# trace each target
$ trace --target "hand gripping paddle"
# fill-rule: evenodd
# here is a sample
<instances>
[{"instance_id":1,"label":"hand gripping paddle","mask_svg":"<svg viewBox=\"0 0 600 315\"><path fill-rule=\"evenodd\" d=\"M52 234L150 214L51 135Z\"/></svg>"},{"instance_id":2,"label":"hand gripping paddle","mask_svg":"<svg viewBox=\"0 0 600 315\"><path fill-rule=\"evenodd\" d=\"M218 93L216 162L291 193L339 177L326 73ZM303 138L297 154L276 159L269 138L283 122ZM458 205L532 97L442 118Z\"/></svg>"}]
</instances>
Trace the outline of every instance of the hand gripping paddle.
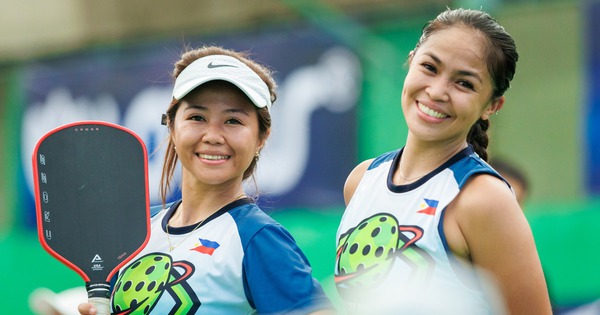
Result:
<instances>
[{"instance_id":1,"label":"hand gripping paddle","mask_svg":"<svg viewBox=\"0 0 600 315\"><path fill-rule=\"evenodd\" d=\"M38 237L44 249L57 259L78 273L85 281L89 300L97 309L99 314L110 314L110 280L114 274L138 253L149 240L149 205L147 167L147 151L141 139L130 130L111 123L94 121L81 121L61 126L47 133L38 141L33 154L33 161Z\"/></svg>"}]
</instances>

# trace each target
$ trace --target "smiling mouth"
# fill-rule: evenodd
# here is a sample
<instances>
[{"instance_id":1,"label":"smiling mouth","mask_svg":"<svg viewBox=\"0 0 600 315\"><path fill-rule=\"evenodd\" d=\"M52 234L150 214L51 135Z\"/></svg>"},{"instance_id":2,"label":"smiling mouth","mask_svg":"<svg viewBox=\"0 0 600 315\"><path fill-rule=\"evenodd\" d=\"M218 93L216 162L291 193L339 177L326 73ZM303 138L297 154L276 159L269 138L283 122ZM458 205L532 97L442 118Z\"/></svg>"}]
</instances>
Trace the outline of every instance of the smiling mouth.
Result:
<instances>
[{"instance_id":1,"label":"smiling mouth","mask_svg":"<svg viewBox=\"0 0 600 315\"><path fill-rule=\"evenodd\" d=\"M226 160L230 158L230 156L221 155L217 155L199 154L195 154L199 157L203 159L212 160Z\"/></svg>"},{"instance_id":2,"label":"smiling mouth","mask_svg":"<svg viewBox=\"0 0 600 315\"><path fill-rule=\"evenodd\" d=\"M450 117L450 116L434 110L426 106L419 102L418 105L419 109L428 116L440 119Z\"/></svg>"}]
</instances>

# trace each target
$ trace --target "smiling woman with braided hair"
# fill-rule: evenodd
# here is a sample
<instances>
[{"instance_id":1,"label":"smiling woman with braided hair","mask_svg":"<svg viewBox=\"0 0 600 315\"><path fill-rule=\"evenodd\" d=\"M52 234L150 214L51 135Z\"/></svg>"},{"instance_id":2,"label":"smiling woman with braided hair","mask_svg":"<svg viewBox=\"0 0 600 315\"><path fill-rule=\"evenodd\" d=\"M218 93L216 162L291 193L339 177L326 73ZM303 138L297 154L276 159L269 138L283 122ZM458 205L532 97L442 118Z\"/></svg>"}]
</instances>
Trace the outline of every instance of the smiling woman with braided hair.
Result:
<instances>
[{"instance_id":1,"label":"smiling woman with braided hair","mask_svg":"<svg viewBox=\"0 0 600 315\"><path fill-rule=\"evenodd\" d=\"M495 314L505 309L511 314L552 314L544 277L531 230L508 183L487 162L488 129L490 116L503 108L505 101L504 95L514 75L518 58L515 42L502 26L486 13L478 10L448 9L424 26L420 40L408 57L408 69L402 93L402 107L408 130L405 147L360 163L348 177L343 191L347 206L339 227L335 276L338 290L346 302L350 313L391 314ZM498 295L489 295L485 289L490 282L497 288Z\"/></svg>"}]
</instances>

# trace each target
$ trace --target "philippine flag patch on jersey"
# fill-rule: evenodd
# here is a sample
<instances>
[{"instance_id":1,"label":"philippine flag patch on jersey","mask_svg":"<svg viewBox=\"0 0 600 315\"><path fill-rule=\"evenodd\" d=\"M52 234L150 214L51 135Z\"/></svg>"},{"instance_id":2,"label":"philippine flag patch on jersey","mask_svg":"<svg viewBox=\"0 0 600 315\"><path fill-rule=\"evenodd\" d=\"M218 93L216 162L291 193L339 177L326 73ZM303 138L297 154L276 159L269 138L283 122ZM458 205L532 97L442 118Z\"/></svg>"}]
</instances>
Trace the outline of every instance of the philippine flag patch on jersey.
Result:
<instances>
[{"instance_id":1,"label":"philippine flag patch on jersey","mask_svg":"<svg viewBox=\"0 0 600 315\"><path fill-rule=\"evenodd\" d=\"M424 202L425 203L421 203L420 210L417 211L417 213L421 213L429 215L435 215L439 201L423 198Z\"/></svg>"},{"instance_id":2,"label":"philippine flag patch on jersey","mask_svg":"<svg viewBox=\"0 0 600 315\"><path fill-rule=\"evenodd\" d=\"M199 243L197 243L196 247L195 247L190 250L194 250L204 254L212 255L216 249L220 246L220 244L214 241L206 240L208 239L203 239L199 238Z\"/></svg>"}]
</instances>

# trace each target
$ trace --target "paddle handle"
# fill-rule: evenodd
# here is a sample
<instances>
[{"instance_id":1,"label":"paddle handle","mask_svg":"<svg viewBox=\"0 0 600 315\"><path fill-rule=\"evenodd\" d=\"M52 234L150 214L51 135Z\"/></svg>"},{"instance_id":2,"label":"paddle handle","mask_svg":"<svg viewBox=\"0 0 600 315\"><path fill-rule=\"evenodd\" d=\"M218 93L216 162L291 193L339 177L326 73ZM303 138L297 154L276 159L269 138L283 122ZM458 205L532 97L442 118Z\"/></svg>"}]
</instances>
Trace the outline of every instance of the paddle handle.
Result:
<instances>
[{"instance_id":1,"label":"paddle handle","mask_svg":"<svg viewBox=\"0 0 600 315\"><path fill-rule=\"evenodd\" d=\"M88 295L88 302L94 306L97 311L96 315L110 315L110 284L107 282L86 282L86 288Z\"/></svg>"},{"instance_id":2,"label":"paddle handle","mask_svg":"<svg viewBox=\"0 0 600 315\"><path fill-rule=\"evenodd\" d=\"M94 298L89 298L88 301L90 303L95 307L97 311L96 315L110 315L110 299L108 298L104 298L96 297Z\"/></svg>"}]
</instances>

